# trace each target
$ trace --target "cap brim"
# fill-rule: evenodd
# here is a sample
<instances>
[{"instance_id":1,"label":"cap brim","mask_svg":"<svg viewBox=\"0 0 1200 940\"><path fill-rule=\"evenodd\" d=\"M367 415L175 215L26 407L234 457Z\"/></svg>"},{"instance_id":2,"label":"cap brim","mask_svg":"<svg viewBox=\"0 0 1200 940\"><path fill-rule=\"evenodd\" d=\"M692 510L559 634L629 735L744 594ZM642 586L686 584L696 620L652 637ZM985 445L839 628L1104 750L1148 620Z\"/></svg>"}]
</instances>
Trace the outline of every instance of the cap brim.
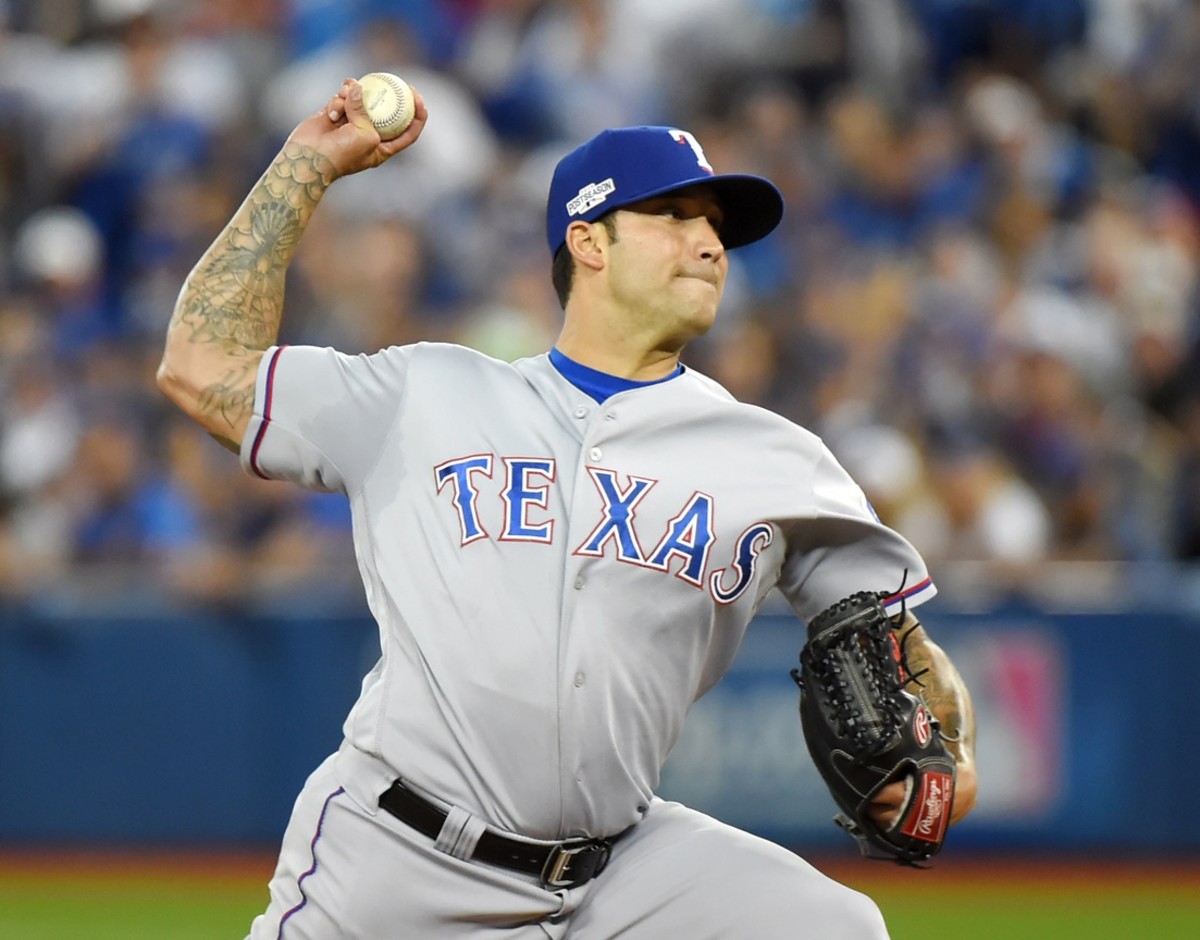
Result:
<instances>
[{"instance_id":1,"label":"cap brim","mask_svg":"<svg viewBox=\"0 0 1200 940\"><path fill-rule=\"evenodd\" d=\"M711 176L701 176L681 182L674 182L669 186L639 194L636 198L613 208L694 186L707 186L712 190L720 205L724 216L719 235L725 248L735 249L762 239L777 227L783 216L784 200L778 189L766 178L744 174L720 174Z\"/></svg>"}]
</instances>

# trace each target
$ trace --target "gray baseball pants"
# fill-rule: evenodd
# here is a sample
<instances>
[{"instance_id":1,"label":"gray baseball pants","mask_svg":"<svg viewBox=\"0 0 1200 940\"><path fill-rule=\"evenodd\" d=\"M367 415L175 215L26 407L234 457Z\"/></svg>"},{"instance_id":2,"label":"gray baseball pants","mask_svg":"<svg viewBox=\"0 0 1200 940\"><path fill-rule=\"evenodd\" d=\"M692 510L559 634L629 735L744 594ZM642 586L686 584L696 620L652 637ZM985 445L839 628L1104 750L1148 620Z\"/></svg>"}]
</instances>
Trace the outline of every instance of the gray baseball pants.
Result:
<instances>
[{"instance_id":1,"label":"gray baseball pants","mask_svg":"<svg viewBox=\"0 0 1200 940\"><path fill-rule=\"evenodd\" d=\"M869 898L826 877L794 853L679 804L655 799L640 823L616 843L608 868L590 882L572 889L543 889L537 878L445 854L429 839L377 807L365 807L340 784L332 756L312 774L299 797L285 834L266 912L254 920L248 940L612 940L804 940L888 940L881 912Z\"/></svg>"}]
</instances>

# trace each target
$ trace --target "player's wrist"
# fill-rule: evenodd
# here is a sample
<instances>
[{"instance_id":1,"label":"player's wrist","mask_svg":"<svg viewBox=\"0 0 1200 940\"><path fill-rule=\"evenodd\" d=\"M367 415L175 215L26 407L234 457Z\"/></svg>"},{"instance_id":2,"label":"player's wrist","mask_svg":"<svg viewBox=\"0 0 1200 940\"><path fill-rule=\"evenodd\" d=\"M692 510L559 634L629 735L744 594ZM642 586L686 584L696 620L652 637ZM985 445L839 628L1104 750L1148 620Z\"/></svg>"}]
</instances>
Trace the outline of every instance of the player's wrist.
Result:
<instances>
[{"instance_id":1,"label":"player's wrist","mask_svg":"<svg viewBox=\"0 0 1200 940\"><path fill-rule=\"evenodd\" d=\"M271 168L277 172L268 174L270 189L291 187L304 190L309 196L319 198L336 179L345 174L338 166L334 159L324 152L320 147L301 136L293 134L284 144L273 161Z\"/></svg>"},{"instance_id":2,"label":"player's wrist","mask_svg":"<svg viewBox=\"0 0 1200 940\"><path fill-rule=\"evenodd\" d=\"M964 762L956 766L955 775L955 795L950 820L951 825L958 823L970 813L976 804L978 784L977 772L973 762Z\"/></svg>"}]
</instances>

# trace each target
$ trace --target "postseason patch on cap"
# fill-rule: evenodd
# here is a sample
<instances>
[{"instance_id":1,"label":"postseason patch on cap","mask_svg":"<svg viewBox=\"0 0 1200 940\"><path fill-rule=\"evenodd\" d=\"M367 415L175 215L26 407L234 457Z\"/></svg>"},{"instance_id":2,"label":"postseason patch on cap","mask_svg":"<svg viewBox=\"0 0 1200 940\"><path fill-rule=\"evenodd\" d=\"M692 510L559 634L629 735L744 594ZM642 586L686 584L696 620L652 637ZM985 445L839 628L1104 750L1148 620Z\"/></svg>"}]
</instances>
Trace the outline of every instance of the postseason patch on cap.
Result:
<instances>
[{"instance_id":1,"label":"postseason patch on cap","mask_svg":"<svg viewBox=\"0 0 1200 940\"><path fill-rule=\"evenodd\" d=\"M601 204L616 190L614 179L610 177L602 181L588 184L581 189L576 196L566 203L567 214L572 217L580 215Z\"/></svg>"}]
</instances>

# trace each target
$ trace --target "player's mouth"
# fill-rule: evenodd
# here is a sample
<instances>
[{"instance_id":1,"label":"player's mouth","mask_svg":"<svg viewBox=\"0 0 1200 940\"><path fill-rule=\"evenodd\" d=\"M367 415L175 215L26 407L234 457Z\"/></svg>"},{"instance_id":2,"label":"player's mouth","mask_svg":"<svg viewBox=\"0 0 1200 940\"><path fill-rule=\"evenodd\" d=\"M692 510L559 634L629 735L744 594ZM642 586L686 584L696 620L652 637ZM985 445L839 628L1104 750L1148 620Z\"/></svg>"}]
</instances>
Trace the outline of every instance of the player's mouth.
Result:
<instances>
[{"instance_id":1,"label":"player's mouth","mask_svg":"<svg viewBox=\"0 0 1200 940\"><path fill-rule=\"evenodd\" d=\"M703 269L685 269L680 272L678 276L682 278L699 280L704 282L715 288L719 287L720 283L720 279L718 273L714 270L705 268Z\"/></svg>"}]
</instances>

